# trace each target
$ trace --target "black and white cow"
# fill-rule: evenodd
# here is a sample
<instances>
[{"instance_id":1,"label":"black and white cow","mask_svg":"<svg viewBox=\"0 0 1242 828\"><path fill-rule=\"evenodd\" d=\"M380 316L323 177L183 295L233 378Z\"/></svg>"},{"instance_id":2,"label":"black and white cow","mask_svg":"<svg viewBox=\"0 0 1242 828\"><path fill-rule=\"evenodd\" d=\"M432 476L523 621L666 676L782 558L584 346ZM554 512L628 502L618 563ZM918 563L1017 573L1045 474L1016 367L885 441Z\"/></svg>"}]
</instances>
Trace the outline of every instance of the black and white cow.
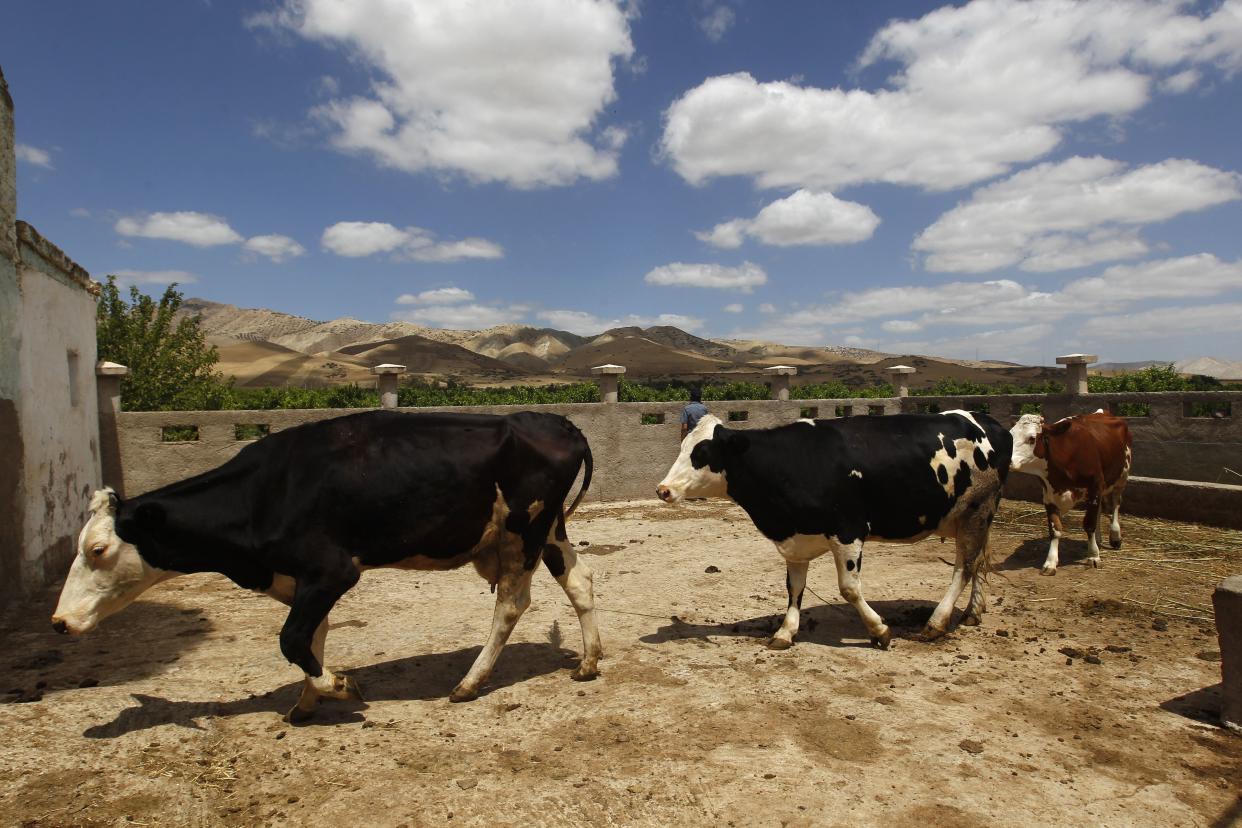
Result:
<instances>
[{"instance_id":1,"label":"black and white cow","mask_svg":"<svg viewBox=\"0 0 1242 828\"><path fill-rule=\"evenodd\" d=\"M986 572L989 533L1009 466L1012 448L1010 433L987 415L955 410L941 414L917 414L802 421L770 429L729 429L713 416L705 417L682 443L680 455L656 490L663 501L674 504L686 497L728 497L741 506L787 561L788 604L784 621L768 645L776 650L791 647L798 630L800 605L810 562L826 552L834 553L840 594L857 610L877 647L889 647L891 630L863 598L860 577L865 539L914 542L933 534L956 539L956 558L950 587L928 621L923 634L930 639L944 634L968 573L973 580L969 607L962 623L977 624L984 609L981 579Z\"/></svg>"},{"instance_id":2,"label":"black and white cow","mask_svg":"<svg viewBox=\"0 0 1242 828\"><path fill-rule=\"evenodd\" d=\"M263 592L291 607L279 638L282 654L305 672L304 689L289 719L308 718L320 697L360 698L353 681L322 666L329 611L367 568L447 570L471 563L498 594L490 637L469 671L451 694L453 702L475 698L521 614L527 609L532 572L541 558L567 594L580 619L585 649L574 679L593 679L602 653L593 610L592 574L568 542L564 524L591 483L592 457L585 436L563 416L526 412L503 416L373 411L307 424L276 433L247 447L219 468L122 502L109 488L94 494L90 518L80 534L77 551L52 621L60 632L85 633L157 583L187 572L220 572L243 588ZM565 502L580 471L584 474L577 499L565 510Z\"/></svg>"}]
</instances>

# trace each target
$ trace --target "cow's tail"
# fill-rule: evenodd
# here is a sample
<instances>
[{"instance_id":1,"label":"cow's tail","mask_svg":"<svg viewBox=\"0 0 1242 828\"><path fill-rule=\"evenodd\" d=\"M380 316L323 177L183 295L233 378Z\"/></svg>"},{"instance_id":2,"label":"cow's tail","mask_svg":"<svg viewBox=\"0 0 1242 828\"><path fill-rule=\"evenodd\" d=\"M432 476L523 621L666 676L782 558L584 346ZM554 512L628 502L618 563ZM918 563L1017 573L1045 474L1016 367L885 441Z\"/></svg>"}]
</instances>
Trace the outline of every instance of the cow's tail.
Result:
<instances>
[{"instance_id":1,"label":"cow's tail","mask_svg":"<svg viewBox=\"0 0 1242 828\"><path fill-rule=\"evenodd\" d=\"M593 458L589 444L579 430L579 435L582 436L583 444L583 458L582 463L584 467L584 471L581 486L575 498L565 513L565 518L571 517L582 500L589 487L592 478L593 468Z\"/></svg>"}]
</instances>

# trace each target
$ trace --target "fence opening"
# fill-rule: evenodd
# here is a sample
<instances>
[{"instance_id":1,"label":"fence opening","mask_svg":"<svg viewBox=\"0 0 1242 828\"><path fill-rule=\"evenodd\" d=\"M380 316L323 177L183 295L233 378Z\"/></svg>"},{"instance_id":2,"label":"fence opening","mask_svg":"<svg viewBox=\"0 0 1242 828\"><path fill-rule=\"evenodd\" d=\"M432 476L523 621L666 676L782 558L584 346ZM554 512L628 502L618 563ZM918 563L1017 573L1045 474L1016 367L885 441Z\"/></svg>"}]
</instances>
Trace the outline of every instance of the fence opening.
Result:
<instances>
[{"instance_id":1,"label":"fence opening","mask_svg":"<svg viewBox=\"0 0 1242 828\"><path fill-rule=\"evenodd\" d=\"M843 418L851 416L852 412L852 405L836 405L834 411L835 418Z\"/></svg>"},{"instance_id":2,"label":"fence opening","mask_svg":"<svg viewBox=\"0 0 1242 828\"><path fill-rule=\"evenodd\" d=\"M1015 416L1019 416L1027 414L1031 414L1042 415L1042 406L1036 402L1014 403L1011 408L1011 414Z\"/></svg>"},{"instance_id":3,"label":"fence opening","mask_svg":"<svg viewBox=\"0 0 1242 828\"><path fill-rule=\"evenodd\" d=\"M941 406L937 403L917 403L917 409L918 413L927 413L936 414L941 413Z\"/></svg>"},{"instance_id":4,"label":"fence opening","mask_svg":"<svg viewBox=\"0 0 1242 828\"><path fill-rule=\"evenodd\" d=\"M1130 403L1116 402L1108 404L1107 409L1113 414L1117 416L1130 418L1150 416L1150 406L1145 403Z\"/></svg>"},{"instance_id":5,"label":"fence opening","mask_svg":"<svg viewBox=\"0 0 1242 828\"><path fill-rule=\"evenodd\" d=\"M197 425L173 425L171 426L163 426L161 429L161 442L190 442L199 440L199 430Z\"/></svg>"},{"instance_id":6,"label":"fence opening","mask_svg":"<svg viewBox=\"0 0 1242 828\"><path fill-rule=\"evenodd\" d=\"M267 436L270 432L270 426L267 424L247 424L239 423L234 426L235 441L251 441L260 439Z\"/></svg>"},{"instance_id":7,"label":"fence opening","mask_svg":"<svg viewBox=\"0 0 1242 828\"><path fill-rule=\"evenodd\" d=\"M809 406L807 407L801 407L799 411L799 417L803 419L817 419L819 415L819 410L817 406Z\"/></svg>"},{"instance_id":8,"label":"fence opening","mask_svg":"<svg viewBox=\"0 0 1242 828\"><path fill-rule=\"evenodd\" d=\"M977 402L970 404L968 410L975 413L990 414L991 407L989 403L983 402Z\"/></svg>"},{"instance_id":9,"label":"fence opening","mask_svg":"<svg viewBox=\"0 0 1242 828\"><path fill-rule=\"evenodd\" d=\"M885 406L881 405L869 405L867 410L868 416L881 416L885 414Z\"/></svg>"},{"instance_id":10,"label":"fence opening","mask_svg":"<svg viewBox=\"0 0 1242 828\"><path fill-rule=\"evenodd\" d=\"M742 410L740 411L728 411L728 421L733 422L748 421L748 411Z\"/></svg>"},{"instance_id":11,"label":"fence opening","mask_svg":"<svg viewBox=\"0 0 1242 828\"><path fill-rule=\"evenodd\" d=\"M1232 417L1231 403L1227 401L1197 401L1193 402L1187 401L1183 403L1183 416L1187 418L1197 418L1228 419Z\"/></svg>"},{"instance_id":12,"label":"fence opening","mask_svg":"<svg viewBox=\"0 0 1242 828\"><path fill-rule=\"evenodd\" d=\"M643 425L654 425L663 424L665 421L665 413L642 413L640 419L640 423Z\"/></svg>"}]
</instances>

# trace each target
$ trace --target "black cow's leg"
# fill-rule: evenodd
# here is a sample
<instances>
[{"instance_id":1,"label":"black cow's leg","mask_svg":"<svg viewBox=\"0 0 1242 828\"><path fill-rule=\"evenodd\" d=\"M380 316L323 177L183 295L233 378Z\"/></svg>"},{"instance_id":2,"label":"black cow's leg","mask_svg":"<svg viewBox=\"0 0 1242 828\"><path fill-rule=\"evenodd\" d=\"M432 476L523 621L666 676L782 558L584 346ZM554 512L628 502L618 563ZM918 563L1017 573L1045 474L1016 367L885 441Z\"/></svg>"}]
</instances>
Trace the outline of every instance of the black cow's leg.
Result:
<instances>
[{"instance_id":1,"label":"black cow's leg","mask_svg":"<svg viewBox=\"0 0 1242 828\"><path fill-rule=\"evenodd\" d=\"M338 599L358 581L359 573L350 561L338 572L330 575L322 573L318 577L304 576L297 580L290 611L280 635L281 651L290 662L302 668L306 676L302 697L286 718L292 721L308 718L320 696L339 698L360 698L356 686L347 677L337 676L324 669L322 663L323 648L328 626L327 619L329 612Z\"/></svg>"},{"instance_id":2,"label":"black cow's leg","mask_svg":"<svg viewBox=\"0 0 1242 828\"><path fill-rule=\"evenodd\" d=\"M594 613L593 575L590 569L578 556L567 539L558 539L553 535L545 547L543 558L545 564L562 588L569 599L578 617L582 632L584 647L581 663L571 676L575 680L589 680L599 676L598 662L603 656L602 647Z\"/></svg>"},{"instance_id":3,"label":"black cow's leg","mask_svg":"<svg viewBox=\"0 0 1242 828\"><path fill-rule=\"evenodd\" d=\"M787 561L787 610L782 624L767 644L770 649L783 650L792 646L800 625L800 608L806 584L809 562L801 561Z\"/></svg>"},{"instance_id":4,"label":"black cow's leg","mask_svg":"<svg viewBox=\"0 0 1242 828\"><path fill-rule=\"evenodd\" d=\"M500 572L496 592L496 603L491 631L488 640L468 672L450 695L450 701L457 702L469 701L477 698L480 688L490 673L500 653L517 622L530 603L530 586L533 568L538 562L538 555L531 563L531 567L527 568L521 548L513 549L505 545L501 552Z\"/></svg>"},{"instance_id":5,"label":"black cow's leg","mask_svg":"<svg viewBox=\"0 0 1242 828\"><path fill-rule=\"evenodd\" d=\"M865 600L862 593L861 568L863 549L863 540L859 539L849 543L833 542L833 552L837 570L839 590L843 598L855 608L870 634L872 644L881 649L888 649L891 641L891 630Z\"/></svg>"}]
</instances>

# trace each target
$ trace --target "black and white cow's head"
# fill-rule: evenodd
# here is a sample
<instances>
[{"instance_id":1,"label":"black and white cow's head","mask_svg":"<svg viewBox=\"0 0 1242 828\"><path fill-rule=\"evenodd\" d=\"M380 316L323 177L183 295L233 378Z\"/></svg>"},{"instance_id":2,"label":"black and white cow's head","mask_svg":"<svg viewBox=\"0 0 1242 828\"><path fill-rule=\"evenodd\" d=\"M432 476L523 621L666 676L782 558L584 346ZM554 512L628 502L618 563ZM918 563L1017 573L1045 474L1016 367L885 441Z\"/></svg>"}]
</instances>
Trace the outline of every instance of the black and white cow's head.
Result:
<instances>
[{"instance_id":1,"label":"black and white cow's head","mask_svg":"<svg viewBox=\"0 0 1242 828\"><path fill-rule=\"evenodd\" d=\"M94 492L89 508L91 515L79 535L76 554L61 592L52 622L57 631L78 634L90 631L104 618L115 613L131 603L148 588L176 574L150 565L142 556L135 545L124 540L117 534L116 525L120 501L111 487Z\"/></svg>"},{"instance_id":2,"label":"black and white cow's head","mask_svg":"<svg viewBox=\"0 0 1242 828\"><path fill-rule=\"evenodd\" d=\"M730 455L741 453L748 447L749 441L745 434L725 429L718 417L706 414L683 440L678 458L657 487L657 496L667 503L674 504L688 497L723 497L727 495L726 465Z\"/></svg>"}]
</instances>

